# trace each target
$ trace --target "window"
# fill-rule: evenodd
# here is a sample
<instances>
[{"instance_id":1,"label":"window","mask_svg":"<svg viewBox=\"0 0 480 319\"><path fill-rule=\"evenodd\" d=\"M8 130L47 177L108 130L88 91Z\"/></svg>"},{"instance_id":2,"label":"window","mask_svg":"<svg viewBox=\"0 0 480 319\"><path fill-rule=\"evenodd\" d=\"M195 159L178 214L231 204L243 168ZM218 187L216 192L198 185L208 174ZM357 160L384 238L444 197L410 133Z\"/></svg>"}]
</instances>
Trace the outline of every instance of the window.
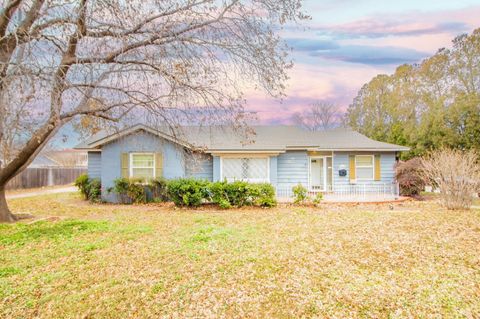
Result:
<instances>
[{"instance_id":1,"label":"window","mask_svg":"<svg viewBox=\"0 0 480 319\"><path fill-rule=\"evenodd\" d=\"M269 169L268 158L222 158L222 180L225 179L228 181L242 180L255 183L256 182L269 182Z\"/></svg>"},{"instance_id":2,"label":"window","mask_svg":"<svg viewBox=\"0 0 480 319\"><path fill-rule=\"evenodd\" d=\"M357 180L373 180L374 176L374 156L372 155L358 155L355 157L356 175Z\"/></svg>"},{"instance_id":3,"label":"window","mask_svg":"<svg viewBox=\"0 0 480 319\"><path fill-rule=\"evenodd\" d=\"M153 153L130 153L130 177L149 179L155 178L155 161Z\"/></svg>"}]
</instances>

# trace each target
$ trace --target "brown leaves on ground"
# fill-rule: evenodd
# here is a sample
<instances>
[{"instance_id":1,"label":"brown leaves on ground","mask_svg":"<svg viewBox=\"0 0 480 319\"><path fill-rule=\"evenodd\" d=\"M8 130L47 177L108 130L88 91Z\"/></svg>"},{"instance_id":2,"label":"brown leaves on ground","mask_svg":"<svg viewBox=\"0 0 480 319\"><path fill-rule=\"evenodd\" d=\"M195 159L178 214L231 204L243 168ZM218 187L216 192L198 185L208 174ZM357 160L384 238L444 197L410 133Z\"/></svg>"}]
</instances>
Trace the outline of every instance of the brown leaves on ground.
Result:
<instances>
[{"instance_id":1,"label":"brown leaves on ground","mask_svg":"<svg viewBox=\"0 0 480 319\"><path fill-rule=\"evenodd\" d=\"M376 205L323 205L319 209L287 206L271 209L220 210L210 207L198 210L175 209L168 205L121 206L117 205L82 205L76 196L63 194L38 197L32 206L33 199L12 200L10 204L14 210L29 210L38 215L56 215L76 219L36 223L32 225L17 224L0 226L0 317L91 317L114 318L119 316L133 318L186 317L218 318L225 317L333 317L341 318L480 317L480 210L448 212L431 201Z\"/></svg>"}]
</instances>

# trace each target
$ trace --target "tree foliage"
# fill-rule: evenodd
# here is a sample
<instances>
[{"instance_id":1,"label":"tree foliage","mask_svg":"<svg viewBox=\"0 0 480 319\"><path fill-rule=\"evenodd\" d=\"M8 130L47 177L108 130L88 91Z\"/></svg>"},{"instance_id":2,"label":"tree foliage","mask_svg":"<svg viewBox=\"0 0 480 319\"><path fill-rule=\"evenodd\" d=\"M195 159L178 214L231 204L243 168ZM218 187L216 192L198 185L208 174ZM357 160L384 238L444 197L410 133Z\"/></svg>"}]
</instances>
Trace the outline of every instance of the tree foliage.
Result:
<instances>
[{"instance_id":1,"label":"tree foliage","mask_svg":"<svg viewBox=\"0 0 480 319\"><path fill-rule=\"evenodd\" d=\"M400 65L392 75L379 75L363 86L348 109L346 121L351 127L375 139L411 147L411 151L402 155L407 158L423 154L430 150L445 147L480 150L480 29L476 29L471 35L461 35L455 38L451 49L441 49L433 56L426 59L418 65Z\"/></svg>"},{"instance_id":2,"label":"tree foliage","mask_svg":"<svg viewBox=\"0 0 480 319\"><path fill-rule=\"evenodd\" d=\"M287 73L291 63L287 56L288 49L277 33L281 24L305 18L300 10L301 0L152 0L147 2L139 0L1 0L0 20L0 221L10 221L14 219L8 211L3 194L4 185L27 166L58 130L67 123L80 123L79 127L87 127L97 131L99 126L123 121L132 115L175 128L194 118L197 123L204 121L244 127L243 92L252 86L262 89L272 96L282 96Z\"/></svg>"}]
</instances>

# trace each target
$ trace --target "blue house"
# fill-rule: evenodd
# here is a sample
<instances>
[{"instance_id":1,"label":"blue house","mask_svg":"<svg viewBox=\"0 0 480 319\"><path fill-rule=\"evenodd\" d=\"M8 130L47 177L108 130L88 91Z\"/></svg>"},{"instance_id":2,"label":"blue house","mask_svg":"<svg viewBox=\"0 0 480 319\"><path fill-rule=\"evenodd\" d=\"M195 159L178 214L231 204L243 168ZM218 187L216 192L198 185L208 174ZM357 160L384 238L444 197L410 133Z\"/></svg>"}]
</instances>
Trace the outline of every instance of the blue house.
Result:
<instances>
[{"instance_id":1,"label":"blue house","mask_svg":"<svg viewBox=\"0 0 480 319\"><path fill-rule=\"evenodd\" d=\"M180 135L176 136L165 129L156 129L140 124L113 133L101 132L93 136L75 148L88 151L88 175L101 180L104 200L113 202L117 200L115 195L105 191L114 185L114 180L120 177L132 177L153 178L162 176L168 179L183 177L192 177L213 181L228 180L245 180L251 182L269 182L275 187L279 198L290 198L293 185L302 184L312 193L321 192L330 197L341 199L346 198L375 200L399 195L395 180L394 168L398 152L407 151L407 147L376 141L349 129L339 129L317 132L306 131L294 126L253 126L253 136L246 137L230 128L222 127L186 127Z\"/></svg>"}]
</instances>

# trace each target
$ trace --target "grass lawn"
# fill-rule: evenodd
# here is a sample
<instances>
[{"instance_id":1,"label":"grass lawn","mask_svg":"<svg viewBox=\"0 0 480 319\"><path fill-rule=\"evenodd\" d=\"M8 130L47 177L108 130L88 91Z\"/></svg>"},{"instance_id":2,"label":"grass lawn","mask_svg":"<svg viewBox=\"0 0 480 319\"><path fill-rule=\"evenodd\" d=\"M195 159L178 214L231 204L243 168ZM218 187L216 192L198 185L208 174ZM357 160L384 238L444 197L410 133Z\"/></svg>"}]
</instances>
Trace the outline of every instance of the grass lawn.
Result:
<instances>
[{"instance_id":1,"label":"grass lawn","mask_svg":"<svg viewBox=\"0 0 480 319\"><path fill-rule=\"evenodd\" d=\"M223 211L212 209L184 210L156 205L136 206L92 205L81 201L77 194L56 194L47 196L10 200L14 212L28 212L36 215L62 217L41 222L0 225L0 318L68 318L251 317L422 318L456 317L480 318L480 210L460 212L447 212L432 202L399 203L391 210L389 205L346 207L327 206L319 209L284 207L269 210L249 209Z\"/></svg>"}]
</instances>

